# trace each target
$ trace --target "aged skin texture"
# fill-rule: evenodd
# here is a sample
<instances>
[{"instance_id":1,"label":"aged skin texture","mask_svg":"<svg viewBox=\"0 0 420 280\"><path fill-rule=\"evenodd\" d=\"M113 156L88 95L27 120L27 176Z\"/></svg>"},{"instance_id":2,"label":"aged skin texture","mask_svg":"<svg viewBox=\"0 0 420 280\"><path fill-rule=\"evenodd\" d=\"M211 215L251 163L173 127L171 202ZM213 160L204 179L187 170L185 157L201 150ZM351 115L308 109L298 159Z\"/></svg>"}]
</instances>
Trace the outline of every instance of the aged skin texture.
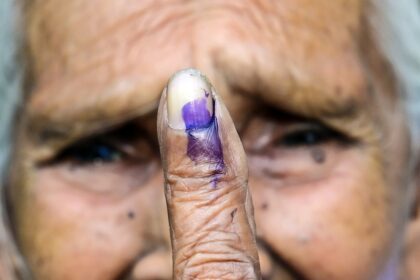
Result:
<instances>
[{"instance_id":1,"label":"aged skin texture","mask_svg":"<svg viewBox=\"0 0 420 280\"><path fill-rule=\"evenodd\" d=\"M238 236L256 240L262 278L267 279L355 280L395 279L404 229L417 218L408 214L413 207L412 194L416 183L408 179L408 133L403 111L397 97L393 75L374 42L365 20L369 7L363 0L191 1L44 0L30 2L27 7L27 36L32 75L28 90L29 98L17 143L10 195L17 240L36 279L171 279L173 272L182 274L195 252L185 248L186 260L178 262L171 244L171 233L188 233L192 239L199 240L200 231L190 232L191 226L174 217L189 217L177 203L167 208L163 187L170 166L177 162L161 162L156 132L158 102L169 77L178 70L193 67L206 74L229 111L247 155L232 166L235 157L226 157L237 139L227 137L234 129L226 130L226 124L231 125L228 112L218 116L217 101L215 107L225 171L240 172L235 167L248 165L250 174L238 176L238 187L247 181L254 205L256 232L252 232L252 214L244 210L250 203L241 204L238 196L227 204L208 193L208 199L224 215L213 215L206 225L239 219L250 223ZM239 273L257 275L256 259L242 258ZM189 136L173 144L185 147L165 155L192 161L186 154ZM195 262L197 271L186 270L191 273L209 273L209 261ZM233 261L244 256L255 256L255 251L238 243L239 253ZM214 272L226 272L229 262L210 263ZM222 173L212 190L221 191L226 183ZM187 130L179 109L175 129ZM195 171L191 165L180 165L180 175ZM227 256L238 248L223 245L222 255ZM211 112L211 99L207 99L206 107ZM165 175L162 170L166 164L168 168Z\"/></svg>"}]
</instances>

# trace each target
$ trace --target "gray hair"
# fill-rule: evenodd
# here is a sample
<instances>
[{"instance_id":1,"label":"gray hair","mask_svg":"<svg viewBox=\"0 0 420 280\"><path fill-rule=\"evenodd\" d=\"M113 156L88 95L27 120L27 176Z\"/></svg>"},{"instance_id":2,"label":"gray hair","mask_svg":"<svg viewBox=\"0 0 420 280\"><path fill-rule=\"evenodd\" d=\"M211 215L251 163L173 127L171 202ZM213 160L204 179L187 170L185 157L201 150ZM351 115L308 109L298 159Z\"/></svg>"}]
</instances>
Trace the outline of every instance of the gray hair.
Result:
<instances>
[{"instance_id":1,"label":"gray hair","mask_svg":"<svg viewBox=\"0 0 420 280\"><path fill-rule=\"evenodd\" d=\"M420 0L371 0L373 7L373 12L369 18L371 24L375 30L376 38L383 53L392 65L393 69L398 81L403 102L405 106L411 134L411 138L412 152L416 158L412 160L418 161L420 150Z\"/></svg>"},{"instance_id":2,"label":"gray hair","mask_svg":"<svg viewBox=\"0 0 420 280\"><path fill-rule=\"evenodd\" d=\"M15 0L0 0L0 201L0 279L8 279L29 278L25 272L23 262L18 253L10 231L10 225L6 207L4 191L5 181L11 147L15 116L23 99L23 65L19 58L22 40L18 37L22 34L19 24L20 10ZM370 0L373 6L372 13L369 17L370 23L375 30L376 38L384 54L392 65L401 90L401 97L406 107L412 139L413 153L418 155L420 150L420 11L418 0Z\"/></svg>"},{"instance_id":3,"label":"gray hair","mask_svg":"<svg viewBox=\"0 0 420 280\"><path fill-rule=\"evenodd\" d=\"M23 262L18 253L10 231L10 225L6 207L5 187L5 179L8 168L8 161L11 151L12 135L14 119L17 113L22 98L23 76L23 65L19 60L21 45L21 41L19 37L22 32L19 32L20 27L18 23L20 9L15 6L19 3L10 0L1 0L0 3L0 279L16 279L23 276L24 269Z\"/></svg>"}]
</instances>

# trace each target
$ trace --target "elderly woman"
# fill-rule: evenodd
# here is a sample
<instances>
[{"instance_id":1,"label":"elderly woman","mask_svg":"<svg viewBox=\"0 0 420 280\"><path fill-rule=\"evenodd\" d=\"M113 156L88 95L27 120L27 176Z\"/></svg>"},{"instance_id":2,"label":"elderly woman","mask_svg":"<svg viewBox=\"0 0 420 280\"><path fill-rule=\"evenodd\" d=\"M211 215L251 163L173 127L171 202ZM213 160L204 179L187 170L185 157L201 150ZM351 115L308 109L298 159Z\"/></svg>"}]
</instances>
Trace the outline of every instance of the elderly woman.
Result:
<instances>
[{"instance_id":1,"label":"elderly woman","mask_svg":"<svg viewBox=\"0 0 420 280\"><path fill-rule=\"evenodd\" d=\"M320 0L174 1L60 0L26 1L19 22L14 22L18 8L3 0L1 18L1 59L2 123L1 127L3 183L1 250L3 279L213 279L301 279L322 280L419 279L415 272L416 238L420 233L417 196L419 182L415 172L419 162L420 56L420 12L418 0ZM23 90L26 98L19 115L16 109ZM23 44L26 63L16 60ZM20 116L11 126L12 115ZM27 66L25 72L20 71L19 64Z\"/></svg>"}]
</instances>

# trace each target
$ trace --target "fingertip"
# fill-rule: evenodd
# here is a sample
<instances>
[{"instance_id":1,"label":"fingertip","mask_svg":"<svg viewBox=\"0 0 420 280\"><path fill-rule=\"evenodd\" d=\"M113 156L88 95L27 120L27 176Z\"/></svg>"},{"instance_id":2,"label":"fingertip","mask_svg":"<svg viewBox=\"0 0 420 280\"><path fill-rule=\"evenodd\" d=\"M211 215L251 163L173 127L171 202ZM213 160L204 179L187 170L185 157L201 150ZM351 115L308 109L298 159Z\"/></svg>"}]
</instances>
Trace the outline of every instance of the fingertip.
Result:
<instances>
[{"instance_id":1,"label":"fingertip","mask_svg":"<svg viewBox=\"0 0 420 280\"><path fill-rule=\"evenodd\" d=\"M211 93L210 95L212 86L208 80L198 69L189 68L176 72L170 79L167 86L167 102L168 124L171 128L180 130L187 129L197 129L205 127L211 122L214 112L214 101Z\"/></svg>"}]
</instances>

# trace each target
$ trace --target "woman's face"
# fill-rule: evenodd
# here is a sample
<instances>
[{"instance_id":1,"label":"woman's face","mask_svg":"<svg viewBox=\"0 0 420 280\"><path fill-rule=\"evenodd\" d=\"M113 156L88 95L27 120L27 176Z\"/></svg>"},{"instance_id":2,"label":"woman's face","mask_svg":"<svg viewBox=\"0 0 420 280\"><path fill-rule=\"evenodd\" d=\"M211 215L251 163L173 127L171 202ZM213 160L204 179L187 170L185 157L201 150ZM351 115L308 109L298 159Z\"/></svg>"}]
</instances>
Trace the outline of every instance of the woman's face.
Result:
<instances>
[{"instance_id":1,"label":"woman's face","mask_svg":"<svg viewBox=\"0 0 420 280\"><path fill-rule=\"evenodd\" d=\"M170 279L172 275L169 228L163 190L163 179L156 137L156 113L158 98L169 76L178 69L194 66L207 75L224 100L234 120L248 157L250 189L253 197L260 260L264 279L388 279L396 270L398 247L408 207L408 141L406 123L396 95L392 75L377 48L365 20L368 7L363 1L294 0L274 1L184 1L47 0L33 2L28 6L27 29L32 79L25 121L19 136L12 190L10 194L18 241L36 279Z\"/></svg>"}]
</instances>

